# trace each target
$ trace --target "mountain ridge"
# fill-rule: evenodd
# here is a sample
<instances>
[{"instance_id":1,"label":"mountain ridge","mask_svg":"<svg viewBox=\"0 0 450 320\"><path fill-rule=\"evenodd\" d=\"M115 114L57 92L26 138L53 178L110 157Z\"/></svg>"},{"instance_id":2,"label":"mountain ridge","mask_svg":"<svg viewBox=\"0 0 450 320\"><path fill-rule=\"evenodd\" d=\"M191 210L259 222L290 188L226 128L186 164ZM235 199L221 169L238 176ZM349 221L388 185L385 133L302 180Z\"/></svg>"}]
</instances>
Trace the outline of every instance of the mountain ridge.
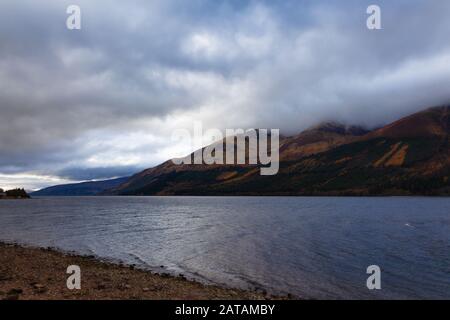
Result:
<instances>
[{"instance_id":1,"label":"mountain ridge","mask_svg":"<svg viewBox=\"0 0 450 320\"><path fill-rule=\"evenodd\" d=\"M97 195L107 190L115 187L127 181L130 177L123 177L119 178L97 181L90 181L84 182L59 185L48 187L31 193L32 196L90 196Z\"/></svg>"},{"instance_id":2,"label":"mountain ridge","mask_svg":"<svg viewBox=\"0 0 450 320\"><path fill-rule=\"evenodd\" d=\"M118 195L449 195L449 169L450 165L449 138L450 106L430 108L410 115L380 128L370 131L357 127L350 127L332 123L321 124L292 137L283 137L280 142L280 171L277 175L263 177L259 175L259 167L254 165L175 165L169 160L160 165L143 171L133 176L123 184L104 193Z\"/></svg>"}]
</instances>

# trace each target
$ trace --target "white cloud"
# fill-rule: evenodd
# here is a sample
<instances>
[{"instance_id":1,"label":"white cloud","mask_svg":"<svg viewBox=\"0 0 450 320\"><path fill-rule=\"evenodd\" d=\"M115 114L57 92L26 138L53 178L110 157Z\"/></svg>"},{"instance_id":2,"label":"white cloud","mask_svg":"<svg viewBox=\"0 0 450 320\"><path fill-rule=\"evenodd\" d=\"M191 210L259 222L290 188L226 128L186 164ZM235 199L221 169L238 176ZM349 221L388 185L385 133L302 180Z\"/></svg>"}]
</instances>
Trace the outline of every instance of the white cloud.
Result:
<instances>
[{"instance_id":1,"label":"white cloud","mask_svg":"<svg viewBox=\"0 0 450 320\"><path fill-rule=\"evenodd\" d=\"M20 174L0 174L0 187L6 190L17 188L24 188L28 190L34 191L46 186L51 185L64 184L69 182L69 180L61 178L54 176L48 176L30 173L22 173Z\"/></svg>"}]
</instances>

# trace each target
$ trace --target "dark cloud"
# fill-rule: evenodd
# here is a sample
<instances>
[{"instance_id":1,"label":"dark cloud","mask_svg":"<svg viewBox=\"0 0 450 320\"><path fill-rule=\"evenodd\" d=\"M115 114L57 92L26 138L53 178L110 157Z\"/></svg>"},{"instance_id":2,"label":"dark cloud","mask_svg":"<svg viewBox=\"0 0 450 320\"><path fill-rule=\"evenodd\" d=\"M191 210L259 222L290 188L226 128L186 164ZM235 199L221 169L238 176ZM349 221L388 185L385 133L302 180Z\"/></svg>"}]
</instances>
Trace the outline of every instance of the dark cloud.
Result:
<instances>
[{"instance_id":1,"label":"dark cloud","mask_svg":"<svg viewBox=\"0 0 450 320\"><path fill-rule=\"evenodd\" d=\"M82 11L82 31L70 31L65 28L66 9L73 1L2 0L0 6L0 170L6 182L8 174L52 175L75 180L95 179L129 174L132 170L155 164L173 155L170 138L171 131L199 119L211 127L265 127L280 128L286 133L294 133L321 120L337 120L349 123L376 126L428 106L450 102L450 44L447 40L450 29L450 2L443 0L431 2L424 0L376 1L382 8L382 30L370 31L365 27L366 7L374 1L224 1L170 1L164 0L143 1L77 1Z\"/></svg>"}]
</instances>

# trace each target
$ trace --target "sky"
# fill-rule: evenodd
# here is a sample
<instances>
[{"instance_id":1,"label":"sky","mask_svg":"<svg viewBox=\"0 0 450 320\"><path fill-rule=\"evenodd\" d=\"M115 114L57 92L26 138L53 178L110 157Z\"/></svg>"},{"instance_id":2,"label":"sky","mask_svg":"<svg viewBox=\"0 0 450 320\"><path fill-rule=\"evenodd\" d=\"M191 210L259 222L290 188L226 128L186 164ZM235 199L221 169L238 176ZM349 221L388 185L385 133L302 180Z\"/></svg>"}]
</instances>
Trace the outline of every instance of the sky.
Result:
<instances>
[{"instance_id":1,"label":"sky","mask_svg":"<svg viewBox=\"0 0 450 320\"><path fill-rule=\"evenodd\" d=\"M200 120L204 128L277 128L284 134L294 134L323 121L338 121L347 124L377 127L424 108L450 103L450 0L411 0L381 1L350 0L336 1L314 0L256 1L234 0L137 0L133 1L81 0L1 0L0 5L0 188L24 187L31 190L62 183L110 178L129 175L191 151L193 147L173 140L172 135L176 129L190 129ZM381 8L381 30L368 30L366 8L373 3ZM66 26L68 5L78 5L81 10L81 30L69 30Z\"/></svg>"}]
</instances>

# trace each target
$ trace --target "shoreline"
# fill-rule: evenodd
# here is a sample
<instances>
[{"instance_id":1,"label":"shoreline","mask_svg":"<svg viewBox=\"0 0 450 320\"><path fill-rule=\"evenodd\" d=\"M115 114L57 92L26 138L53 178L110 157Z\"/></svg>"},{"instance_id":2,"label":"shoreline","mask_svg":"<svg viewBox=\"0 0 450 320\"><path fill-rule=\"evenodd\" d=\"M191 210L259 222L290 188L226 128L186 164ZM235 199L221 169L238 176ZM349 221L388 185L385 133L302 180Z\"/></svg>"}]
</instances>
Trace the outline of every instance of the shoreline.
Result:
<instances>
[{"instance_id":1,"label":"shoreline","mask_svg":"<svg viewBox=\"0 0 450 320\"><path fill-rule=\"evenodd\" d=\"M249 291L217 285L210 285L187 279L181 275L177 277L167 274L160 274L145 270L135 268L134 266L102 261L98 258L91 256L85 256L64 252L51 248L44 248L30 247L13 243L0 242L0 300L131 300L252 300L287 299L292 297L274 297L263 292ZM66 273L69 265L79 265L81 270L81 290L69 290L66 285L67 279L70 275Z\"/></svg>"},{"instance_id":2,"label":"shoreline","mask_svg":"<svg viewBox=\"0 0 450 320\"><path fill-rule=\"evenodd\" d=\"M277 198L431 198L450 198L450 194L438 194L434 195L418 194L369 194L365 195L347 194L336 195L330 194L314 194L310 195L302 194L250 194L203 194L205 195L197 194L188 195L184 194L162 195L111 195L99 194L97 195L36 195L27 199L52 198L92 198L96 197L113 198L129 197L142 198L148 197L149 198L157 198L184 197L221 198L240 198L238 197L246 198L270 197Z\"/></svg>"}]
</instances>

